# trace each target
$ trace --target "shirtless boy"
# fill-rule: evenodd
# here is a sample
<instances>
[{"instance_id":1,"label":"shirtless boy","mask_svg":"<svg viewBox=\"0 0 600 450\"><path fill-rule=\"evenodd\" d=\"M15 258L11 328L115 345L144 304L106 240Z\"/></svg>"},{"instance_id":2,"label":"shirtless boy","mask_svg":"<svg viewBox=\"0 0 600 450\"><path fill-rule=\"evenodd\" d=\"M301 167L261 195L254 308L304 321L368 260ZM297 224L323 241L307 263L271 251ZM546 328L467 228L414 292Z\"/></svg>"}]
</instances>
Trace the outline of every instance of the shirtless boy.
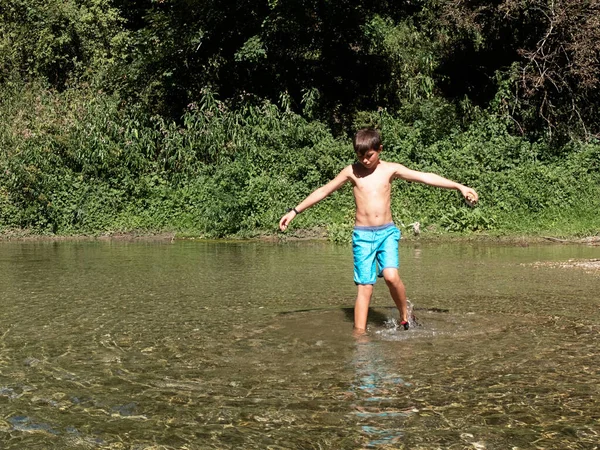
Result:
<instances>
[{"instance_id":1,"label":"shirtless boy","mask_svg":"<svg viewBox=\"0 0 600 450\"><path fill-rule=\"evenodd\" d=\"M355 224L353 235L354 280L358 290L354 311L354 329L358 334L366 332L368 309L377 276L383 277L400 314L401 324L407 331L409 327L405 287L398 274L399 260L398 246L401 235L400 230L393 224L391 209L391 184L394 179L399 178L407 181L418 182L437 187L458 190L471 205L478 201L478 194L470 188L435 174L411 170L401 164L386 162L379 159L382 148L380 134L374 129L360 129L354 137L353 143L358 162L344 168L335 178L325 185L317 189L281 218L279 225L282 231L286 229L295 216L327 197L348 182L352 183L356 207Z\"/></svg>"}]
</instances>

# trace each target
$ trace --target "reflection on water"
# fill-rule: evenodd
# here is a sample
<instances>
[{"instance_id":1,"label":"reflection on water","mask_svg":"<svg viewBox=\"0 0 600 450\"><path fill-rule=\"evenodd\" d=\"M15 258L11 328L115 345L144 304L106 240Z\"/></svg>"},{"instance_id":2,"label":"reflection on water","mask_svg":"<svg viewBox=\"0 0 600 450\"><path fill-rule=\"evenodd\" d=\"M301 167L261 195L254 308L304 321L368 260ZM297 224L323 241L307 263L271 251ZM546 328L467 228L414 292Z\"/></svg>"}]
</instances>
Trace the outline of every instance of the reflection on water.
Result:
<instances>
[{"instance_id":1,"label":"reflection on water","mask_svg":"<svg viewBox=\"0 0 600 450\"><path fill-rule=\"evenodd\" d=\"M55 242L0 244L0 447L8 449L39 448L183 449L226 448L460 448L495 449L518 448L593 448L599 444L600 376L598 295L600 284L599 272L561 268L560 261L598 258L598 248L573 246L506 247L489 245L439 244L401 246L401 272L419 324L407 332L394 326L397 314L384 283L376 285L367 335L357 339L351 335L354 294L350 249L324 243L276 244Z\"/></svg>"},{"instance_id":2,"label":"reflection on water","mask_svg":"<svg viewBox=\"0 0 600 450\"><path fill-rule=\"evenodd\" d=\"M390 445L400 443L403 435L402 421L407 415L416 410L412 408L398 409L398 405L403 403L403 394L407 393L406 388L410 388L411 384L406 382L389 368L384 357L369 336L361 336L356 343L356 351L353 360L356 372L356 380L351 387L356 399L352 406L360 422L362 431L371 438L366 447L371 448L383 445ZM398 327L391 328L397 332Z\"/></svg>"}]
</instances>

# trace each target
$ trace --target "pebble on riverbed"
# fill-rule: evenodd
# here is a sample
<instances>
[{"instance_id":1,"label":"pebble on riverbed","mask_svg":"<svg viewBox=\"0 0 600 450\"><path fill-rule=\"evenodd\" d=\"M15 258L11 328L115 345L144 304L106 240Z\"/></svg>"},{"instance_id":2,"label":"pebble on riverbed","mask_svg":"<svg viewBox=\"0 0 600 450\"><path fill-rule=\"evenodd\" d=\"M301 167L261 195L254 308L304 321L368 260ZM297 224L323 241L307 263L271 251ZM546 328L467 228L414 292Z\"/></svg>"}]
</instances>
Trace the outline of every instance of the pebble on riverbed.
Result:
<instances>
[{"instance_id":1,"label":"pebble on riverbed","mask_svg":"<svg viewBox=\"0 0 600 450\"><path fill-rule=\"evenodd\" d=\"M537 262L529 264L520 264L524 266L530 265L534 267L567 268L579 268L584 270L589 273L595 273L600 274L600 258L594 258L590 259L570 259L566 261L545 261Z\"/></svg>"}]
</instances>

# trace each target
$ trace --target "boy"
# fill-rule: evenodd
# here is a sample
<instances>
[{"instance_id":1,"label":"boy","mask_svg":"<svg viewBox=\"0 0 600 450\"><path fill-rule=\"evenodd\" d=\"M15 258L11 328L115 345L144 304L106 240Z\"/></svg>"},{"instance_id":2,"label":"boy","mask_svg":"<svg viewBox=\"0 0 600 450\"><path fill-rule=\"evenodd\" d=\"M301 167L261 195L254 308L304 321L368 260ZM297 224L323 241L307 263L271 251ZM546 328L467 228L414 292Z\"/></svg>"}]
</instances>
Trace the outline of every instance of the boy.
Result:
<instances>
[{"instance_id":1,"label":"boy","mask_svg":"<svg viewBox=\"0 0 600 450\"><path fill-rule=\"evenodd\" d=\"M354 310L354 329L358 335L366 332L368 309L377 275L384 278L393 299L400 313L401 325L407 331L409 327L406 295L404 285L398 274L399 260L398 244L400 239L400 230L392 223L391 202L391 182L396 178L443 188L459 190L470 205L478 201L478 194L470 188L432 173L427 173L411 170L400 164L385 162L379 159L382 148L380 135L376 130L366 128L358 131L354 137L353 143L358 162L344 168L332 181L317 189L281 218L279 225L283 232L295 216L322 200L348 182L352 183L356 207L355 224L353 235L354 280L358 290Z\"/></svg>"}]
</instances>

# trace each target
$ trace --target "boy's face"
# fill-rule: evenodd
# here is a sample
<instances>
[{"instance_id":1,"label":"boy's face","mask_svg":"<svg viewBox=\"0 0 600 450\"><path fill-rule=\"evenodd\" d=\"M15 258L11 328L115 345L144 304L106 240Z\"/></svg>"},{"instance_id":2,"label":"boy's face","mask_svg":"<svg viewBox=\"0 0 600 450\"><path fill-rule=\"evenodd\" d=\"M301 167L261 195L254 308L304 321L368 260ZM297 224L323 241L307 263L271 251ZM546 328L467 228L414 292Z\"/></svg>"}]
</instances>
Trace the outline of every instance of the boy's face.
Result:
<instances>
[{"instance_id":1,"label":"boy's face","mask_svg":"<svg viewBox=\"0 0 600 450\"><path fill-rule=\"evenodd\" d=\"M364 166L365 168L370 169L374 168L378 164L379 160L379 156L381 151L381 147L378 149L370 149L364 154L357 153L357 158L360 164Z\"/></svg>"}]
</instances>

